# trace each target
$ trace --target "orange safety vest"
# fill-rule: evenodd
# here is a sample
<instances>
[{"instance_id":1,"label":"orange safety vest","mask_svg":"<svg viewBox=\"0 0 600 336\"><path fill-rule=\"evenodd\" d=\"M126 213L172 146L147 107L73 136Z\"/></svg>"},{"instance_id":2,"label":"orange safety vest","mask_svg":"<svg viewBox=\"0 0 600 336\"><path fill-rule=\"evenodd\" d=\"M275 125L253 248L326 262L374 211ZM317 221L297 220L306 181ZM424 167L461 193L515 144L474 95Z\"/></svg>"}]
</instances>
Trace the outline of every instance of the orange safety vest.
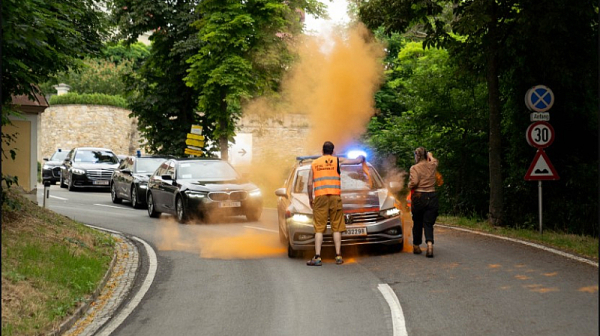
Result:
<instances>
[{"instance_id":1,"label":"orange safety vest","mask_svg":"<svg viewBox=\"0 0 600 336\"><path fill-rule=\"evenodd\" d=\"M338 158L330 155L324 155L312 162L311 167L313 175L313 185L315 197L325 195L341 195L341 180L340 175L338 172Z\"/></svg>"}]
</instances>

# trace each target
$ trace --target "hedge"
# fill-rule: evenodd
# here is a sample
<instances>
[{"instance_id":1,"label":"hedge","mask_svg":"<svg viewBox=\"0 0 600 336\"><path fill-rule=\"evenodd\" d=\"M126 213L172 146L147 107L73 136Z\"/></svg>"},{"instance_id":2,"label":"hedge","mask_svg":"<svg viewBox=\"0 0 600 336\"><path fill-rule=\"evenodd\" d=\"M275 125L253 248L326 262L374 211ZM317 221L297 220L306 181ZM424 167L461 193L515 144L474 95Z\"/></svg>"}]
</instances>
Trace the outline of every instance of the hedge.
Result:
<instances>
[{"instance_id":1,"label":"hedge","mask_svg":"<svg viewBox=\"0 0 600 336\"><path fill-rule=\"evenodd\" d=\"M49 104L52 105L78 104L85 105L103 105L119 107L127 109L128 107L127 101L122 97L117 95L97 94L99 93L89 94L67 93L62 95L55 95L50 98Z\"/></svg>"}]
</instances>

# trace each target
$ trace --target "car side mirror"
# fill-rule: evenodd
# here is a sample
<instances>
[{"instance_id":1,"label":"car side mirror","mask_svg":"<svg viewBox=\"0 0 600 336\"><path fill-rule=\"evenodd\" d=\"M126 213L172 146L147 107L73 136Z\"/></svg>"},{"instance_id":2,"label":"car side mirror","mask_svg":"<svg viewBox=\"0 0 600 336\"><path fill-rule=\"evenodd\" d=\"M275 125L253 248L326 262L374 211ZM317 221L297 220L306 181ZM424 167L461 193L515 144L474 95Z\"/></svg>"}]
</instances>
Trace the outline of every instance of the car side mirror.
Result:
<instances>
[{"instance_id":1,"label":"car side mirror","mask_svg":"<svg viewBox=\"0 0 600 336\"><path fill-rule=\"evenodd\" d=\"M171 175L165 174L166 175L161 175L161 179L164 180L173 180L173 177Z\"/></svg>"},{"instance_id":2,"label":"car side mirror","mask_svg":"<svg viewBox=\"0 0 600 336\"><path fill-rule=\"evenodd\" d=\"M43 161L49 161L49 158L43 158Z\"/></svg>"},{"instance_id":3,"label":"car side mirror","mask_svg":"<svg viewBox=\"0 0 600 336\"><path fill-rule=\"evenodd\" d=\"M288 198L287 197L286 189L284 188L278 188L280 189L276 189L275 194L276 196Z\"/></svg>"}]
</instances>

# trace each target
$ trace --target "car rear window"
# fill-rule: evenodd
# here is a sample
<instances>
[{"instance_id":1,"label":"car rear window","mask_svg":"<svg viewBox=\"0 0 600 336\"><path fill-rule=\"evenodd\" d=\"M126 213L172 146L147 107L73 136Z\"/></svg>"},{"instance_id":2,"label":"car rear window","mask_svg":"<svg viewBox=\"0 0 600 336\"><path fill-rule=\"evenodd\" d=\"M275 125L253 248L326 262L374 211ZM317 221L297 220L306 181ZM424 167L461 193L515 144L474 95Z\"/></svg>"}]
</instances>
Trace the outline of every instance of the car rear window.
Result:
<instances>
[{"instance_id":1,"label":"car rear window","mask_svg":"<svg viewBox=\"0 0 600 336\"><path fill-rule=\"evenodd\" d=\"M64 160L68 153L69 152L64 150L62 151L58 151L54 153L50 159L50 161L62 161Z\"/></svg>"},{"instance_id":2,"label":"car rear window","mask_svg":"<svg viewBox=\"0 0 600 336\"><path fill-rule=\"evenodd\" d=\"M162 163L166 161L166 159L162 158L142 158L137 160L136 167L135 166L136 173L142 173L140 174L149 173L153 173Z\"/></svg>"}]
</instances>

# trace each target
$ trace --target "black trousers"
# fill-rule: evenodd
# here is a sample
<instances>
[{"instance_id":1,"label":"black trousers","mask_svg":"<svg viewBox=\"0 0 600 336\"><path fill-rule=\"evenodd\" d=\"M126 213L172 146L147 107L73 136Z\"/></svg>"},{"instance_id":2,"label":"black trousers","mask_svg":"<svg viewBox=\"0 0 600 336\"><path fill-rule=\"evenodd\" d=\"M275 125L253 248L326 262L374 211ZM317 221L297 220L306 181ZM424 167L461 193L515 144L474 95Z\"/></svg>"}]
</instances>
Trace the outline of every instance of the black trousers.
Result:
<instances>
[{"instance_id":1,"label":"black trousers","mask_svg":"<svg viewBox=\"0 0 600 336\"><path fill-rule=\"evenodd\" d=\"M434 242L434 234L433 227L438 215L439 205L437 196L435 192L414 192L411 198L411 208L413 223L413 227L412 231L413 235L413 245L419 245L422 243L423 231L424 231L426 244L428 241Z\"/></svg>"}]
</instances>

